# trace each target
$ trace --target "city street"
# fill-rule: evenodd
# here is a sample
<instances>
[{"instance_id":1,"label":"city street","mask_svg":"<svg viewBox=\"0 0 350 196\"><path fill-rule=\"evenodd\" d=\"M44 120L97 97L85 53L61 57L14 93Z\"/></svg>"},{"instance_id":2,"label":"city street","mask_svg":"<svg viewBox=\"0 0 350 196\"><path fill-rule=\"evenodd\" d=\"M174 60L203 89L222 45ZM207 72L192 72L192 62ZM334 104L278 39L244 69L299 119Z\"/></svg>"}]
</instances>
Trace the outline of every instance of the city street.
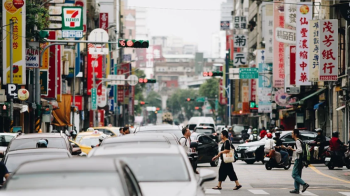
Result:
<instances>
[{"instance_id":1,"label":"city street","mask_svg":"<svg viewBox=\"0 0 350 196\"><path fill-rule=\"evenodd\" d=\"M234 164L234 168L240 182L243 187L237 191L232 190L235 186L234 182L230 182L228 177L222 185L223 190L212 190L213 187L217 186L217 179L206 183L202 186L205 188L206 195L235 195L239 196L260 195L293 195L288 192L293 189L293 180L291 176L292 170L292 166L289 170L279 169L273 169L269 171L265 169L264 165L260 162L250 165L249 165L244 162L238 161ZM315 164L317 165L312 165L308 168L303 170L302 177L310 186L306 192L300 194L300 195L319 196L350 196L350 171L345 167L342 169L329 170L324 164ZM213 168L208 164L200 164L199 169L204 168L214 170L216 173L220 167Z\"/></svg>"}]
</instances>

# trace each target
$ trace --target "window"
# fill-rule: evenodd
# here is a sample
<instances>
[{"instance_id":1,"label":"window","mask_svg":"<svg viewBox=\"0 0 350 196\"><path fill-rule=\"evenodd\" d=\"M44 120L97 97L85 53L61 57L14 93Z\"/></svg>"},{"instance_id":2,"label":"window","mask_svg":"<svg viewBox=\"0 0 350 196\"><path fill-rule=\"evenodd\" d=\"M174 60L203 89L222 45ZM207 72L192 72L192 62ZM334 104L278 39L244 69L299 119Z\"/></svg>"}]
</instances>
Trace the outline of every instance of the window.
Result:
<instances>
[{"instance_id":1,"label":"window","mask_svg":"<svg viewBox=\"0 0 350 196\"><path fill-rule=\"evenodd\" d=\"M285 140L285 142L290 142L295 140L293 139L291 134L286 135L284 138L281 138Z\"/></svg>"},{"instance_id":2,"label":"window","mask_svg":"<svg viewBox=\"0 0 350 196\"><path fill-rule=\"evenodd\" d=\"M316 136L316 134L308 133L303 134L302 132L301 137L301 139L304 141L310 140L314 140Z\"/></svg>"}]
</instances>

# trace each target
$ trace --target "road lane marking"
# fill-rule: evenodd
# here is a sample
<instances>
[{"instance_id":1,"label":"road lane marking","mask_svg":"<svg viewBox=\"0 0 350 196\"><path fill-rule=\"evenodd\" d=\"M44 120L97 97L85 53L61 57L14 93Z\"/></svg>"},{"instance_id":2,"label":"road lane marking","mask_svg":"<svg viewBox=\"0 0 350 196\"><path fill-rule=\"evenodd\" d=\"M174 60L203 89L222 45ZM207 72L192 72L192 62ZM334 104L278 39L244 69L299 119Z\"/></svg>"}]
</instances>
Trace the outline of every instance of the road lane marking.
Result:
<instances>
[{"instance_id":1,"label":"road lane marking","mask_svg":"<svg viewBox=\"0 0 350 196\"><path fill-rule=\"evenodd\" d=\"M205 194L221 194L220 190L208 189L206 189L205 192Z\"/></svg>"},{"instance_id":2,"label":"road lane marking","mask_svg":"<svg viewBox=\"0 0 350 196\"><path fill-rule=\"evenodd\" d=\"M305 193L300 192L301 195L314 196L318 196L308 191L303 192Z\"/></svg>"},{"instance_id":3,"label":"road lane marking","mask_svg":"<svg viewBox=\"0 0 350 196\"><path fill-rule=\"evenodd\" d=\"M247 190L254 194L259 195L269 195L269 193L268 193L263 190Z\"/></svg>"},{"instance_id":4,"label":"road lane marking","mask_svg":"<svg viewBox=\"0 0 350 196\"><path fill-rule=\"evenodd\" d=\"M310 168L315 172L320 175L322 175L326 177L330 178L334 180L340 181L345 183L349 183L350 185L350 181L345 180L331 176L323 173L317 169L312 165L309 165Z\"/></svg>"},{"instance_id":5,"label":"road lane marking","mask_svg":"<svg viewBox=\"0 0 350 196\"><path fill-rule=\"evenodd\" d=\"M350 192L338 192L341 194L346 196L350 196Z\"/></svg>"}]
</instances>

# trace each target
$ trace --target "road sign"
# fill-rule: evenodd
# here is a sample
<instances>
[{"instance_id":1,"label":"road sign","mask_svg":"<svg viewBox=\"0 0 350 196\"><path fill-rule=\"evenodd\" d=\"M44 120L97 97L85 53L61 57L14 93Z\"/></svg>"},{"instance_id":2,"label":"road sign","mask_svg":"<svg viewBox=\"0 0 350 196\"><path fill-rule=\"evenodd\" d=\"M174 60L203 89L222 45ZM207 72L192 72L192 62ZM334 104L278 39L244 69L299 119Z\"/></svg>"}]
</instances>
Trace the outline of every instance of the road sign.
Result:
<instances>
[{"instance_id":1,"label":"road sign","mask_svg":"<svg viewBox=\"0 0 350 196\"><path fill-rule=\"evenodd\" d=\"M239 68L239 78L242 79L258 79L259 74L258 69L259 68Z\"/></svg>"},{"instance_id":2,"label":"road sign","mask_svg":"<svg viewBox=\"0 0 350 196\"><path fill-rule=\"evenodd\" d=\"M11 98L17 99L17 95L18 89L16 84L7 84L7 95L10 99Z\"/></svg>"},{"instance_id":3,"label":"road sign","mask_svg":"<svg viewBox=\"0 0 350 196\"><path fill-rule=\"evenodd\" d=\"M197 99L196 97L196 102L205 102L205 97L198 97Z\"/></svg>"},{"instance_id":4,"label":"road sign","mask_svg":"<svg viewBox=\"0 0 350 196\"><path fill-rule=\"evenodd\" d=\"M123 86L125 85L125 81L124 81L125 79L125 75L121 74L122 75L108 75L107 79L111 79L115 80L108 83L110 85L118 85Z\"/></svg>"},{"instance_id":5,"label":"road sign","mask_svg":"<svg viewBox=\"0 0 350 196\"><path fill-rule=\"evenodd\" d=\"M0 103L3 103L7 101L5 91L5 89L0 89Z\"/></svg>"},{"instance_id":6,"label":"road sign","mask_svg":"<svg viewBox=\"0 0 350 196\"><path fill-rule=\"evenodd\" d=\"M127 81L129 85L134 86L138 83L138 77L135 75L131 75L126 79L129 81Z\"/></svg>"},{"instance_id":7,"label":"road sign","mask_svg":"<svg viewBox=\"0 0 350 196\"><path fill-rule=\"evenodd\" d=\"M92 107L91 105L91 110L97 110L97 90L96 88L92 88L91 91L91 101Z\"/></svg>"}]
</instances>

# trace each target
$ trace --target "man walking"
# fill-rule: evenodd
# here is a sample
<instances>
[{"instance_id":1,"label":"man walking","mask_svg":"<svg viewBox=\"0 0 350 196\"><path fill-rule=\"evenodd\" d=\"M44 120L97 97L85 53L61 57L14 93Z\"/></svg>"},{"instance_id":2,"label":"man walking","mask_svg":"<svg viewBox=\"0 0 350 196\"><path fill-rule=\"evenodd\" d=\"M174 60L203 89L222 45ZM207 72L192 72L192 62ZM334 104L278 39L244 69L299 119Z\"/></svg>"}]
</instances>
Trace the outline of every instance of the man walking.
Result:
<instances>
[{"instance_id":1,"label":"man walking","mask_svg":"<svg viewBox=\"0 0 350 196\"><path fill-rule=\"evenodd\" d=\"M185 151L188 155L194 172L198 174L197 169L196 171L197 165L197 158L194 157L195 153L194 155L190 146L191 142L190 135L191 137L191 133L188 127L184 127L182 130L183 137L181 137L179 141L181 146L183 147Z\"/></svg>"},{"instance_id":2,"label":"man walking","mask_svg":"<svg viewBox=\"0 0 350 196\"><path fill-rule=\"evenodd\" d=\"M302 161L303 149L301 141L299 138L300 136L299 130L298 129L294 129L292 133L292 136L293 138L296 142L296 149L294 149L291 147L288 148L296 152L296 158L294 164L293 170L292 172L292 176L294 180L294 185L295 189L291 191L290 192L290 193L295 194L299 194L300 186L301 184L303 187L302 192L305 192L306 190L309 186L309 184L305 183L301 178L302 171L303 165Z\"/></svg>"}]
</instances>

